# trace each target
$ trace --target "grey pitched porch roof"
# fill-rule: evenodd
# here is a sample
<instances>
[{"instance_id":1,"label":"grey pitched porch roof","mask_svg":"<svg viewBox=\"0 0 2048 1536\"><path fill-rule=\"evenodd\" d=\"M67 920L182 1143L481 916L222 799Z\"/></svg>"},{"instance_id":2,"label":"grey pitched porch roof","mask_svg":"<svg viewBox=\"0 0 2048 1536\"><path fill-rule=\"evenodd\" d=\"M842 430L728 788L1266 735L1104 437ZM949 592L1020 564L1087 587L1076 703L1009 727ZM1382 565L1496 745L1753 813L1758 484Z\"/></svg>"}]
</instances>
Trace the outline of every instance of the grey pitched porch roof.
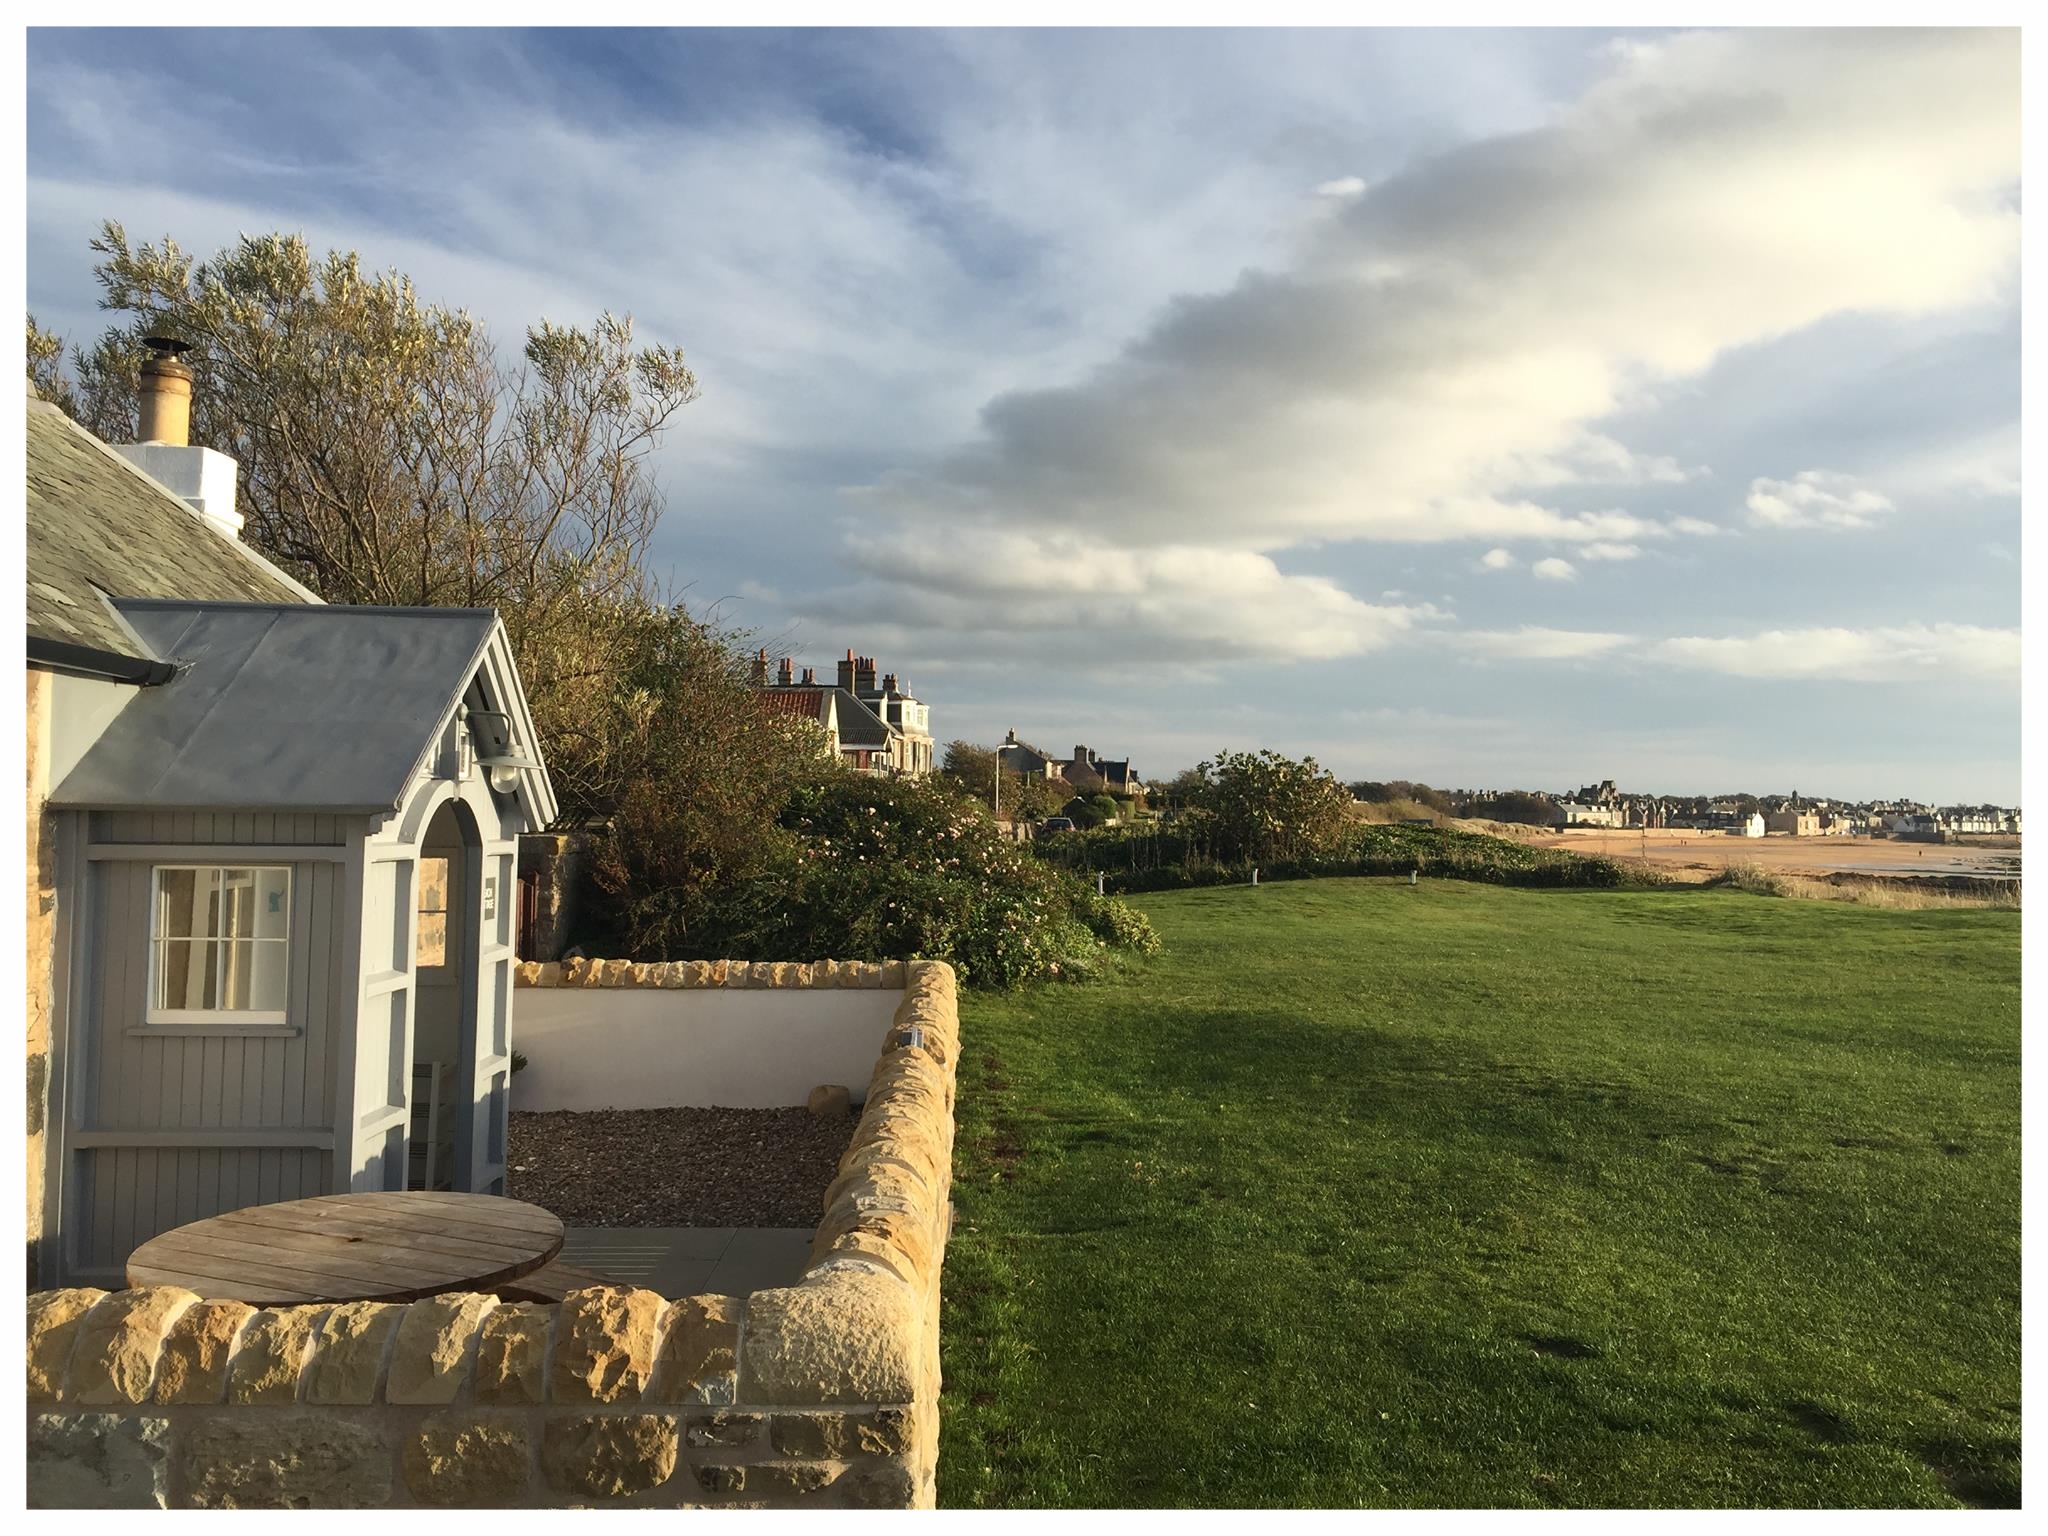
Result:
<instances>
[{"instance_id":1,"label":"grey pitched porch roof","mask_svg":"<svg viewBox=\"0 0 2048 1536\"><path fill-rule=\"evenodd\" d=\"M49 799L53 806L71 808L236 809L372 813L396 809L498 629L492 610L117 600L119 615L157 656L179 665L172 682L139 690Z\"/></svg>"}]
</instances>

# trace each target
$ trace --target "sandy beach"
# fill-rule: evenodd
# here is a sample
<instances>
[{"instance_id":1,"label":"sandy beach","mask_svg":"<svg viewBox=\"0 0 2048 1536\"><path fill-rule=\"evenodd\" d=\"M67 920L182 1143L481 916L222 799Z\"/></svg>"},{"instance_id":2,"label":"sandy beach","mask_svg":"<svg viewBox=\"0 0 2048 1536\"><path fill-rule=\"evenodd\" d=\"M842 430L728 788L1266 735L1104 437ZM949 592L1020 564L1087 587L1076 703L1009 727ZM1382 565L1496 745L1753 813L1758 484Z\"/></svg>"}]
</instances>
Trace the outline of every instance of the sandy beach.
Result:
<instances>
[{"instance_id":1,"label":"sandy beach","mask_svg":"<svg viewBox=\"0 0 2048 1536\"><path fill-rule=\"evenodd\" d=\"M1529 829L1523 838L1537 846L1622 858L1642 858L1683 877L1689 873L1705 880L1732 863L1753 863L1773 872L1822 875L1836 871L1888 876L2020 876L2021 848L1927 843L1845 836L1746 838L1701 831L1578 829L1567 831Z\"/></svg>"}]
</instances>

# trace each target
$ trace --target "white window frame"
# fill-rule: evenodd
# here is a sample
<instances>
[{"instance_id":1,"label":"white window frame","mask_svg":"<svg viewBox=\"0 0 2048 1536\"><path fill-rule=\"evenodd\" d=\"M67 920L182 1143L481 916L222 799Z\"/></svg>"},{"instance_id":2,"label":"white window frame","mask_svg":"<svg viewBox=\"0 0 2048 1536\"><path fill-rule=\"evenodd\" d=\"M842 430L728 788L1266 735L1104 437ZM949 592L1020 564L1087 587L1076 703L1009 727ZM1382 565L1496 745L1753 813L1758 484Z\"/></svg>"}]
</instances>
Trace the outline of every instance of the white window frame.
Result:
<instances>
[{"instance_id":1,"label":"white window frame","mask_svg":"<svg viewBox=\"0 0 2048 1536\"><path fill-rule=\"evenodd\" d=\"M285 878L285 933L282 938L254 938L237 941L221 935L192 935L179 941L212 942L216 947L216 968L224 964L227 943L277 944L284 948L286 984L289 995L291 971L291 917L294 895L293 865L221 861L159 863L151 866L148 926L145 940L149 950L145 1018L146 1024L281 1025L287 1023L287 1009L168 1009L155 1007L163 942L174 937L158 933L161 904L162 877L165 872L247 870L257 873L282 873ZM216 969L215 996L225 996L224 979Z\"/></svg>"}]
</instances>

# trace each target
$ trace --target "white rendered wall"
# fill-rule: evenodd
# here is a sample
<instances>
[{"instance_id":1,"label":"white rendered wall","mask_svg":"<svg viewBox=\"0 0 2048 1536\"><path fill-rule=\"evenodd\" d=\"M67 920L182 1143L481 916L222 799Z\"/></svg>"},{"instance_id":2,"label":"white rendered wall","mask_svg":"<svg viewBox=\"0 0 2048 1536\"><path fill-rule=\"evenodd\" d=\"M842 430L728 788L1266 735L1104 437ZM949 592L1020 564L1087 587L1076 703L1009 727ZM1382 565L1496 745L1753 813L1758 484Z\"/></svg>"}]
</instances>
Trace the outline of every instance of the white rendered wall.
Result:
<instances>
[{"instance_id":1,"label":"white rendered wall","mask_svg":"<svg viewBox=\"0 0 2048 1536\"><path fill-rule=\"evenodd\" d=\"M843 1084L860 1103L904 991L899 988L659 989L572 987L521 987L514 996L513 1043L528 1061L512 1078L511 1108L518 1111L700 1107L767 1108L803 1105L813 1086Z\"/></svg>"}]
</instances>

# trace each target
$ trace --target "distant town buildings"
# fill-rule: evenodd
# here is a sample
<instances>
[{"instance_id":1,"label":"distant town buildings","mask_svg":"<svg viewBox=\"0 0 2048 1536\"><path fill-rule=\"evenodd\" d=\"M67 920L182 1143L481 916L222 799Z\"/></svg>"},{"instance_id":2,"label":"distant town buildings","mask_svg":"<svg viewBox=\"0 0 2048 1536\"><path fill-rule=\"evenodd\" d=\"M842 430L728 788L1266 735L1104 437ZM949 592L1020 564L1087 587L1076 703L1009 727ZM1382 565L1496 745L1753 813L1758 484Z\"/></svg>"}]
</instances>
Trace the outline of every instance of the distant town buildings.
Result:
<instances>
[{"instance_id":1,"label":"distant town buildings","mask_svg":"<svg viewBox=\"0 0 2048 1536\"><path fill-rule=\"evenodd\" d=\"M1141 794L1144 789L1129 760L1104 759L1084 745L1076 745L1070 758L1058 759L1018 738L1013 728L995 751L1003 768L1024 777L1063 781L1079 792L1091 793L1102 791L1121 796Z\"/></svg>"},{"instance_id":2,"label":"distant town buildings","mask_svg":"<svg viewBox=\"0 0 2048 1536\"><path fill-rule=\"evenodd\" d=\"M1605 779L1565 794L1546 791L1432 791L1456 806L1458 815L1540 823L1554 827L1630 830L1696 830L1748 836L1867 836L1938 841L1956 837L2021 835L2021 810L1989 805L1935 807L1916 802L1884 800L1856 803L1803 795L1796 790L1789 795L1680 796L1636 794L1620 790L1612 779Z\"/></svg>"}]
</instances>

